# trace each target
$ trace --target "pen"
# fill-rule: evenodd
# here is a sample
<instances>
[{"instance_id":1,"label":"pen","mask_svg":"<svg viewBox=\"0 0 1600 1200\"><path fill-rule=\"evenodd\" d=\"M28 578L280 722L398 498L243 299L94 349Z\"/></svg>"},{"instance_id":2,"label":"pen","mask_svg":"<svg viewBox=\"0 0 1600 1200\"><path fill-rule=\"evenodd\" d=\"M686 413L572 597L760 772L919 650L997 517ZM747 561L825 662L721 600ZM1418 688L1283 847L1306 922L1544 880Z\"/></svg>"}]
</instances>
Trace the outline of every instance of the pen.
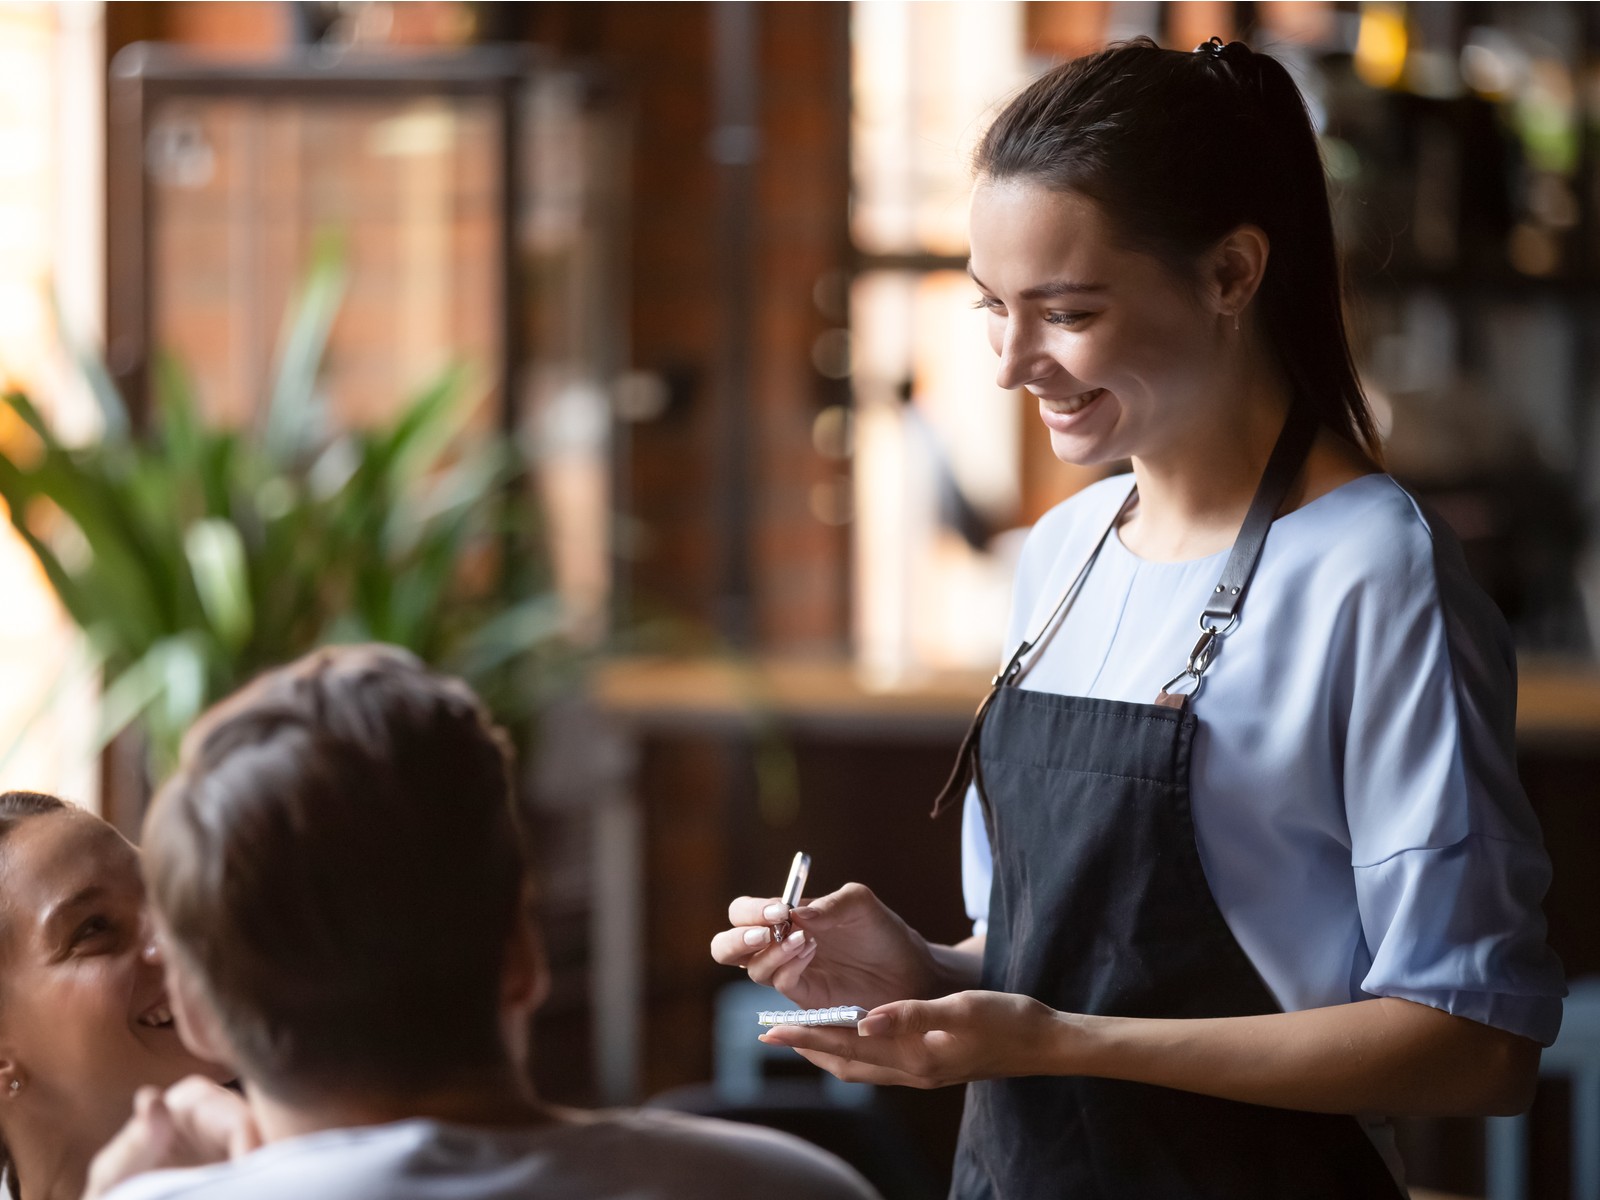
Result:
<instances>
[{"instance_id":1,"label":"pen","mask_svg":"<svg viewBox=\"0 0 1600 1200\"><path fill-rule=\"evenodd\" d=\"M782 895L782 901L786 908L791 910L797 906L802 897L809 873L810 861L809 855L802 851L795 854ZM780 943L790 930L790 921L786 919L771 926L775 944Z\"/></svg>"}]
</instances>

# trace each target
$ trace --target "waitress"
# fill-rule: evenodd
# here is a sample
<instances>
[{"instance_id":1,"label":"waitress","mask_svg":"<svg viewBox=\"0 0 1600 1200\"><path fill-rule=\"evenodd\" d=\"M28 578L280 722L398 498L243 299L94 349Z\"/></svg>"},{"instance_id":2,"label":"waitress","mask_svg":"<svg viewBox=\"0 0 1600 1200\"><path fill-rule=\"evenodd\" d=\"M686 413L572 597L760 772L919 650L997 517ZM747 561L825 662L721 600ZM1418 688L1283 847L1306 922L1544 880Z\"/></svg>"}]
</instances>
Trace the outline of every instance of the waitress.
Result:
<instances>
[{"instance_id":1,"label":"waitress","mask_svg":"<svg viewBox=\"0 0 1600 1200\"><path fill-rule=\"evenodd\" d=\"M1272 57L1214 40L1188 55L1139 40L1064 64L1039 78L1003 110L977 151L970 268L1005 388L1033 392L1057 457L1080 465L1132 460L1133 472L1092 486L1047 514L1030 534L1018 571L1006 664L976 721L945 799L965 795L963 880L975 935L956 946L931 945L856 883L790 910L770 899L740 898L712 952L806 1007L853 1004L874 1008L858 1030L783 1028L766 1034L844 1079L927 1087L969 1083L952 1195L965 1198L1184 1198L1397 1197L1404 1188L1386 1114L1512 1114L1530 1102L1540 1049L1557 1034L1564 986L1539 909L1549 865L1513 764L1514 662L1507 631L1447 532L1376 465L1378 442L1345 337L1333 226L1315 137L1296 86Z\"/></svg>"}]
</instances>

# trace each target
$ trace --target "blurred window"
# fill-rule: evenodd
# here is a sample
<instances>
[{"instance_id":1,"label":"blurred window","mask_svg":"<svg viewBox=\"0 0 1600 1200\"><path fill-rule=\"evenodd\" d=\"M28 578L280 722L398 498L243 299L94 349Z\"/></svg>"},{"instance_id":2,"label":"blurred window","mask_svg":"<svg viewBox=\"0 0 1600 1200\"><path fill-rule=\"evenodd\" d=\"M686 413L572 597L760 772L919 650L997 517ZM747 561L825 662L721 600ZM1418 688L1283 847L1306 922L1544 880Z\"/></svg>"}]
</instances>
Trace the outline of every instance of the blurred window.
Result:
<instances>
[{"instance_id":1,"label":"blurred window","mask_svg":"<svg viewBox=\"0 0 1600 1200\"><path fill-rule=\"evenodd\" d=\"M994 358L965 268L970 156L989 119L1031 73L1024 47L1034 40L1034 8L1095 10L1071 14L1090 43L1102 33L1105 5L1030 5L1010 0L929 4L896 1L855 4L852 19L852 238L859 262L850 295L851 363L855 410L855 622L858 655L868 679L882 686L911 684L933 672L991 666L1000 656L1013 565L1022 527L1080 483L1067 468L1035 453L1025 394L996 389Z\"/></svg>"},{"instance_id":2,"label":"blurred window","mask_svg":"<svg viewBox=\"0 0 1600 1200\"><path fill-rule=\"evenodd\" d=\"M71 438L93 436L92 408L58 344L55 313L59 308L72 335L91 343L100 325L102 264L101 4L0 3L0 385L28 393ZM93 747L94 682L76 629L60 608L36 561L7 521L0 527L0 595L5 597L0 650L0 787L53 791L85 804L96 803L98 774ZM26 453L27 434L0 414L0 453Z\"/></svg>"},{"instance_id":3,"label":"blurred window","mask_svg":"<svg viewBox=\"0 0 1600 1200\"><path fill-rule=\"evenodd\" d=\"M335 425L346 428L384 419L458 358L480 373L478 385L498 389L502 381L492 374L499 347L497 113L486 98L419 95L411 100L327 100L289 95L268 99L217 95L164 99L157 107L145 153L152 191L150 227L153 343L172 356L192 380L205 412L233 424L253 420L273 370L280 322L305 274L318 235L335 235L343 245L348 284L326 356L323 378ZM497 405L484 402L475 416L492 424Z\"/></svg>"}]
</instances>

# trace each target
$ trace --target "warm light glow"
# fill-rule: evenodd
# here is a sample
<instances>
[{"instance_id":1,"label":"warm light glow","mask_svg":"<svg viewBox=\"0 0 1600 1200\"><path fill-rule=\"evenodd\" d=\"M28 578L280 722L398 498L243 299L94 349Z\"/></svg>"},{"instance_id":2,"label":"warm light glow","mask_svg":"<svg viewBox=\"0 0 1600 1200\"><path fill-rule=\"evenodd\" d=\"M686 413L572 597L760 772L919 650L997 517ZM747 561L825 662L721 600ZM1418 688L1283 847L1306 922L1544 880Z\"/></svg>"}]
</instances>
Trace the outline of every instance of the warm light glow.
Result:
<instances>
[{"instance_id":1,"label":"warm light glow","mask_svg":"<svg viewBox=\"0 0 1600 1200\"><path fill-rule=\"evenodd\" d=\"M991 666L1000 654L1012 569L1009 553L973 548L951 524L951 487L987 519L1002 525L1016 518L1020 488L1020 413L1014 398L993 386L995 364L969 278L959 270L868 270L859 275L851 296L849 365L855 401L854 446L855 629L864 678L879 686L906 685L940 670ZM880 0L853 5L852 237L863 253L965 256L971 150L998 106L1027 79L1024 5L1010 2L933 4ZM843 520L846 511L830 497L816 497L828 520Z\"/></svg>"},{"instance_id":2,"label":"warm light glow","mask_svg":"<svg viewBox=\"0 0 1600 1200\"><path fill-rule=\"evenodd\" d=\"M1389 88L1398 85L1404 71L1408 41L1403 12L1386 5L1366 5L1362 12L1354 61L1358 76L1368 85L1378 88Z\"/></svg>"},{"instance_id":3,"label":"warm light glow","mask_svg":"<svg viewBox=\"0 0 1600 1200\"><path fill-rule=\"evenodd\" d=\"M51 292L55 288L64 310L75 317L86 306L82 277L98 277L99 175L90 189L82 187L84 174L97 171L101 146L83 127L99 128L98 83L103 67L98 4L70 5L0 3L0 384L25 390L60 425L81 436L87 424L73 406L78 396L56 336ZM0 789L21 788L53 792L92 806L97 800L97 765L91 750L96 681L86 665L81 637L56 600L36 559L11 528L9 515L0 504L0 594L6 598L0 634ZM0 420L0 454L27 455L38 451L37 440L13 419ZM97 286L91 308L100 307ZM86 320L78 332L93 331Z\"/></svg>"},{"instance_id":4,"label":"warm light glow","mask_svg":"<svg viewBox=\"0 0 1600 1200\"><path fill-rule=\"evenodd\" d=\"M1025 79L1023 5L1012 0L952 0L946 3L920 3L913 0L876 0L852 5L852 149L853 175L852 234L857 247L870 253L926 252L964 254L970 154L994 109Z\"/></svg>"},{"instance_id":5,"label":"warm light glow","mask_svg":"<svg viewBox=\"0 0 1600 1200\"><path fill-rule=\"evenodd\" d=\"M1018 506L1020 410L1010 394L994 387L995 359L985 337L984 314L971 309L972 283L961 271L923 273L873 272L859 278L852 297L852 326L855 332L857 640L868 677L882 685L912 682L929 671L986 667L999 658L1013 564L1008 556L974 549L942 520L942 494L953 482L972 506L1004 523Z\"/></svg>"}]
</instances>

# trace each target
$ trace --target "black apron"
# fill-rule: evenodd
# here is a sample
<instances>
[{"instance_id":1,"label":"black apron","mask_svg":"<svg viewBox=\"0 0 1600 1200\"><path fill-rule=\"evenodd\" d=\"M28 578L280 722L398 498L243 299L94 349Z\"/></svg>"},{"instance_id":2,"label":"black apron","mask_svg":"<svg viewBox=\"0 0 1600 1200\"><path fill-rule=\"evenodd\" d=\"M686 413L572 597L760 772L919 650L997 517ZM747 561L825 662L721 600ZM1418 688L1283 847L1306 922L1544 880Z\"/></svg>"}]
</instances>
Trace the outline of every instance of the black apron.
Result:
<instances>
[{"instance_id":1,"label":"black apron","mask_svg":"<svg viewBox=\"0 0 1600 1200\"><path fill-rule=\"evenodd\" d=\"M982 987L1030 996L1064 1012L1155 1018L1202 1018L1266 1014L1282 1010L1227 927L1204 877L1190 812L1189 768L1197 721L1187 704L1225 633L1231 630L1268 529L1304 460L1317 425L1297 404L1290 415L1223 575L1200 621L1201 636L1186 668L1149 705L1049 694L1016 687L1034 647L1050 635L1117 519L1106 531L1038 634L1020 646L980 710L940 806L964 791L968 774L976 781L988 824L994 867ZM950 1196L963 1200L1398 1200L1400 1189L1356 1118L1251 1105L1151 1085L1086 1077L1039 1076L970 1083Z\"/></svg>"}]
</instances>

